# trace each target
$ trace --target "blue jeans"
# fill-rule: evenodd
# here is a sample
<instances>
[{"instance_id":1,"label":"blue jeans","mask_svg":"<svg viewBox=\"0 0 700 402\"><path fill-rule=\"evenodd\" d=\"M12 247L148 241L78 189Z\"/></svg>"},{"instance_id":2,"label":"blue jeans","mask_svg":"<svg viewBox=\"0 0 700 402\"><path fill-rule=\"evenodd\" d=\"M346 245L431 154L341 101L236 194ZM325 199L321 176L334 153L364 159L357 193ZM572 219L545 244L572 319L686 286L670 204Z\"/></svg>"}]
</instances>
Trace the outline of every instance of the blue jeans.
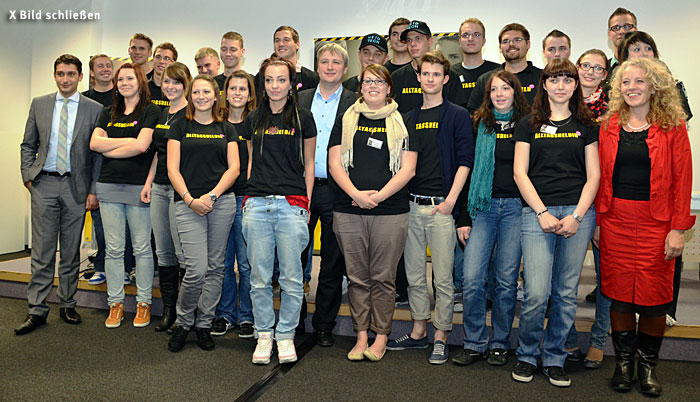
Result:
<instances>
[{"instance_id":1,"label":"blue jeans","mask_svg":"<svg viewBox=\"0 0 700 402\"><path fill-rule=\"evenodd\" d=\"M100 208L98 208L91 212L91 216L95 233L95 240L97 244L97 253L94 260L94 269L96 273L105 272L105 259L106 249L104 230L102 222ZM124 264L125 272L127 273L131 272L135 264L131 239L127 223L127 228L125 231L125 241Z\"/></svg>"},{"instance_id":2,"label":"blue jeans","mask_svg":"<svg viewBox=\"0 0 700 402\"><path fill-rule=\"evenodd\" d=\"M242 231L242 212L243 196L236 196L236 211L233 225L229 233L224 264L224 277L221 298L216 310L216 318L224 317L234 325L244 323L253 323L253 317L250 293L250 274L251 270L247 255L247 250ZM237 262L239 278L238 284L234 267Z\"/></svg>"},{"instance_id":3,"label":"blue jeans","mask_svg":"<svg viewBox=\"0 0 700 402\"><path fill-rule=\"evenodd\" d=\"M509 338L514 318L517 290L517 281L521 258L520 240L521 235L522 207L520 198L492 198L490 212L479 212L473 222L471 232L464 251L463 322L465 337L463 342L464 348L482 353L487 349L489 335L486 323L486 305L485 290L489 274L492 270L496 285L492 316L493 335L489 347L510 350L510 342ZM491 264L493 251L498 243L498 252L495 256L495 262Z\"/></svg>"},{"instance_id":4,"label":"blue jeans","mask_svg":"<svg viewBox=\"0 0 700 402\"><path fill-rule=\"evenodd\" d=\"M590 342L590 346L600 349L604 349L610 328L610 312L611 300L601 293L600 276L600 252L598 247L592 246L596 276L596 303L595 320L591 329ZM578 332L573 324L565 345L567 349L578 347Z\"/></svg>"},{"instance_id":5,"label":"blue jeans","mask_svg":"<svg viewBox=\"0 0 700 402\"><path fill-rule=\"evenodd\" d=\"M566 338L575 320L578 285L585 255L596 224L595 211L592 206L584 216L575 235L567 239L552 233L544 233L534 211L528 207L522 207L522 235L521 240L524 264L525 298L522 304L520 316L518 359L537 366L537 359L541 354L543 367L554 366L563 367L567 354L565 347ZM567 206L546 206L550 213L559 220L571 214L575 209L575 205ZM551 305L548 324L544 330L545 311L551 294Z\"/></svg>"},{"instance_id":6,"label":"blue jeans","mask_svg":"<svg viewBox=\"0 0 700 402\"><path fill-rule=\"evenodd\" d=\"M150 211L152 226L156 244L156 253L159 266L169 267L179 265L184 268L184 258L180 241L177 231L175 207L173 200L173 191L172 186L153 183L151 191L151 196Z\"/></svg>"},{"instance_id":7,"label":"blue jeans","mask_svg":"<svg viewBox=\"0 0 700 402\"><path fill-rule=\"evenodd\" d=\"M251 296L256 337L260 333L271 333L278 340L293 339L299 320L303 295L303 272L300 256L309 241L308 224L308 211L300 207L290 205L283 196L249 197L243 209L243 234L247 244L247 253L251 268ZM275 247L278 255L280 272L279 283L282 291L279 314L279 321L276 327L271 284L273 272Z\"/></svg>"},{"instance_id":8,"label":"blue jeans","mask_svg":"<svg viewBox=\"0 0 700 402\"><path fill-rule=\"evenodd\" d=\"M105 272L107 283L108 303L124 303L124 266L125 238L124 233L128 225L131 236L136 265L135 275L137 290L136 301L151 304L154 269L154 264L151 243L151 224L149 208L120 203L100 202L100 208L102 212L102 220L104 228L106 248L105 267Z\"/></svg>"}]
</instances>

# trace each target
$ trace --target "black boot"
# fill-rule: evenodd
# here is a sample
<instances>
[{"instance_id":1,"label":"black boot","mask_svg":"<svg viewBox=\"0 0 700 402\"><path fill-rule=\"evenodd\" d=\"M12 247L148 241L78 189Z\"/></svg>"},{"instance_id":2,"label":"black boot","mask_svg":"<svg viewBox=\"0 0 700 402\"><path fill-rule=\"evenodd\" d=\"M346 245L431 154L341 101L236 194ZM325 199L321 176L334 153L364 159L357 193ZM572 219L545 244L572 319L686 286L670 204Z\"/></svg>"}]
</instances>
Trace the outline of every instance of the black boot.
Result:
<instances>
[{"instance_id":1,"label":"black boot","mask_svg":"<svg viewBox=\"0 0 700 402\"><path fill-rule=\"evenodd\" d=\"M638 337L639 345L637 350L639 354L638 367L638 379L640 384L640 388L643 394L651 396L661 396L662 387L657 378L655 373L655 369L659 356L659 351L664 337L659 337L646 334L640 332Z\"/></svg>"},{"instance_id":2,"label":"black boot","mask_svg":"<svg viewBox=\"0 0 700 402\"><path fill-rule=\"evenodd\" d=\"M160 332L168 330L174 323L176 319L176 305L178 294L179 270L179 266L163 266L159 267L160 288L163 305L163 313L160 321L155 327L155 332Z\"/></svg>"},{"instance_id":3,"label":"black boot","mask_svg":"<svg viewBox=\"0 0 700 402\"><path fill-rule=\"evenodd\" d=\"M612 335L613 345L615 350L616 360L616 367L612 378L610 384L613 389L619 392L628 392L631 388L632 381L634 373L634 357L637 347L637 337L635 331L617 331L613 330Z\"/></svg>"}]
</instances>

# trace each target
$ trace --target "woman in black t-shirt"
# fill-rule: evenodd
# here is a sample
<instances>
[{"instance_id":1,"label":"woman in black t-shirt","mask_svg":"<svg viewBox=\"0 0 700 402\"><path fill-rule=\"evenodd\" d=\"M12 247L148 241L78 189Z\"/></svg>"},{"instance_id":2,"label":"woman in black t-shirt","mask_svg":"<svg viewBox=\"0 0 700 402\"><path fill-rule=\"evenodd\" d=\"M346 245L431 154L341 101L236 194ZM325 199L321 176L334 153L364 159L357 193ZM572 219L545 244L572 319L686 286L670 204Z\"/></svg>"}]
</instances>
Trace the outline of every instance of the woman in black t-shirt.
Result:
<instances>
[{"instance_id":1,"label":"woman in black t-shirt","mask_svg":"<svg viewBox=\"0 0 700 402\"><path fill-rule=\"evenodd\" d=\"M348 282L348 295L354 328L357 333L356 344L346 357L350 360L380 360L385 352L394 309L396 267L402 255L407 237L409 204L407 184L415 174L417 152L408 151L409 133L395 101L389 97L394 87L389 72L384 66L374 64L365 68L360 75L361 96L335 124L329 142L329 169L338 186L334 203L333 228L346 263ZM377 334L373 345L368 346L368 329Z\"/></svg>"},{"instance_id":2,"label":"woman in black t-shirt","mask_svg":"<svg viewBox=\"0 0 700 402\"><path fill-rule=\"evenodd\" d=\"M469 364L488 353L488 363L499 366L506 365L510 348L510 333L514 317L517 292L517 282L521 259L520 237L521 233L522 205L519 192L513 178L514 143L513 134L517 121L529 111L528 103L521 91L521 83L515 75L500 69L487 80L485 95L481 105L474 113L474 124L477 135L475 150L475 160L466 208L472 219L472 227L457 228L458 238L464 245L463 324L465 332L464 351L462 357L456 356L455 360L462 364ZM492 314L493 335L489 343L489 333L486 324L486 286L491 256L497 246L495 262L492 267L496 283Z\"/></svg>"},{"instance_id":3,"label":"woman in black t-shirt","mask_svg":"<svg viewBox=\"0 0 700 402\"><path fill-rule=\"evenodd\" d=\"M258 109L248 114L245 120L246 131L243 136L248 140L249 161L247 195L243 209L243 234L247 243L247 253L251 268L251 295L257 344L251 361L256 364L268 364L272 351L272 340L276 339L280 364L297 361L294 345L295 330L298 324L303 296L302 268L300 256L308 242L308 208L313 188L316 127L310 111L297 108L296 92L292 90L293 65L287 60L271 57L262 62L259 74L263 79L262 99ZM276 326L271 284L274 264L275 248L279 259L280 271L279 281L282 293L279 315L279 321Z\"/></svg>"},{"instance_id":4,"label":"woman in black t-shirt","mask_svg":"<svg viewBox=\"0 0 700 402\"><path fill-rule=\"evenodd\" d=\"M185 118L178 121L171 127L167 135L167 163L168 175L174 190L177 227L185 258L186 271L180 289L177 305L176 327L168 344L169 351L178 352L184 346L188 332L194 327L200 348L211 351L215 346L210 333L216 307L220 297L224 272L224 262L226 243L235 215L236 201L231 187L239 173L239 160L235 128L221 117L218 109L220 102L219 89L214 79L206 75L197 75L189 87L187 96L188 102Z\"/></svg>"},{"instance_id":5,"label":"woman in black t-shirt","mask_svg":"<svg viewBox=\"0 0 700 402\"><path fill-rule=\"evenodd\" d=\"M253 336L253 317L250 293L250 266L247 255L247 249L242 232L242 208L247 186L248 153L247 144L241 133L245 132L244 121L249 112L255 109L256 103L255 89L252 76L241 69L233 72L226 80L224 86L224 93L226 98L224 111L227 116L227 121L235 126L238 134L236 140L238 147L240 163L240 173L233 187L236 198L236 211L233 226L228 237L224 267L224 277L221 298L216 311L216 318L212 327L211 335L223 335L232 327L240 325L239 338L249 338ZM239 277L237 282L234 264L237 268Z\"/></svg>"},{"instance_id":6,"label":"woman in black t-shirt","mask_svg":"<svg viewBox=\"0 0 700 402\"><path fill-rule=\"evenodd\" d=\"M110 313L105 322L106 328L116 328L122 323L124 306L124 271L125 229L128 223L136 261L137 309L133 324L136 328L149 325L154 264L151 246L151 223L148 205L141 202L140 194L147 177L153 154L150 147L153 131L161 110L150 102L145 75L139 66L126 62L117 71L114 78L114 100L112 106L104 109L92 135L90 146L93 151L102 153L103 157L100 176L96 186L97 196L100 202L106 245L105 269Z\"/></svg>"},{"instance_id":7,"label":"woman in black t-shirt","mask_svg":"<svg viewBox=\"0 0 700 402\"><path fill-rule=\"evenodd\" d=\"M141 193L141 200L145 203L150 203L150 213L158 261L159 284L163 306L163 312L160 323L155 327L155 331L164 331L171 327L176 318L175 308L177 300L180 272L184 273L184 259L176 225L173 190L168 177L167 166L167 141L166 136L171 126L176 124L178 120L184 119L187 103L185 93L192 79L188 69L183 63L175 62L168 66L163 73L161 91L170 104L162 112L153 134L153 142L156 153L153 159L147 180Z\"/></svg>"},{"instance_id":8,"label":"woman in black t-shirt","mask_svg":"<svg viewBox=\"0 0 700 402\"><path fill-rule=\"evenodd\" d=\"M576 297L582 264L595 227L595 212L592 205L600 180L597 143L597 128L589 110L584 103L576 67L569 60L555 59L546 66L540 79L540 89L535 98L532 115L523 117L516 127L515 135L514 178L523 199L527 204L522 211L521 243L524 263L525 295L520 316L518 363L511 376L518 382L531 382L539 356L551 384L562 387L569 386L571 382L563 369L567 354L564 344L575 318L577 304ZM551 295L551 306L547 328L544 330L545 313Z\"/></svg>"}]
</instances>

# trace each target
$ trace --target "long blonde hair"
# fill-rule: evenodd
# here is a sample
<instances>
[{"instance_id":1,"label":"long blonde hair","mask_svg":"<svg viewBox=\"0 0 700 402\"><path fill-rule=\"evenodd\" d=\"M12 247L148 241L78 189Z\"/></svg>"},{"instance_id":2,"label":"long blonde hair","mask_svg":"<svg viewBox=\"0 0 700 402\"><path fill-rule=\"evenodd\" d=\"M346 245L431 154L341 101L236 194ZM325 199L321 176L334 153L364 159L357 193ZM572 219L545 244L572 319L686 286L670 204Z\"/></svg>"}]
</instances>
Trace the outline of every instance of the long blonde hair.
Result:
<instances>
[{"instance_id":1,"label":"long blonde hair","mask_svg":"<svg viewBox=\"0 0 700 402\"><path fill-rule=\"evenodd\" d=\"M649 123L657 125L663 129L667 129L681 125L686 116L675 80L666 65L657 59L637 58L625 61L620 67L615 70L611 85L610 99L608 112L600 118L606 126L610 117L618 112L621 125L628 123L630 116L630 108L624 100L621 90L623 72L634 66L642 69L646 80L654 91L650 99L650 108L647 118Z\"/></svg>"}]
</instances>

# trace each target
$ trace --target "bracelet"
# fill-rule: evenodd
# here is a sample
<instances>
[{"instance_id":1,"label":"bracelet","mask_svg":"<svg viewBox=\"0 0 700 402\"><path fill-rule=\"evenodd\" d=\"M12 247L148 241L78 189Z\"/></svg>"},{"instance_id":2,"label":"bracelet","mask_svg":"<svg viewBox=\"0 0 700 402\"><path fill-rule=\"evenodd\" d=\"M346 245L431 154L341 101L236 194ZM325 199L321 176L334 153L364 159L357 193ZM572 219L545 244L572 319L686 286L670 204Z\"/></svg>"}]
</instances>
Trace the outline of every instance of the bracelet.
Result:
<instances>
[{"instance_id":1,"label":"bracelet","mask_svg":"<svg viewBox=\"0 0 700 402\"><path fill-rule=\"evenodd\" d=\"M184 201L185 196L190 192L188 191L187 191L183 193L181 197L183 200Z\"/></svg>"},{"instance_id":2,"label":"bracelet","mask_svg":"<svg viewBox=\"0 0 700 402\"><path fill-rule=\"evenodd\" d=\"M545 209L541 211L536 214L537 219L539 220L544 213L548 212L548 209L545 208Z\"/></svg>"},{"instance_id":3,"label":"bracelet","mask_svg":"<svg viewBox=\"0 0 700 402\"><path fill-rule=\"evenodd\" d=\"M583 217L579 215L575 212L574 212L570 215L580 224L582 222L583 218Z\"/></svg>"},{"instance_id":4,"label":"bracelet","mask_svg":"<svg viewBox=\"0 0 700 402\"><path fill-rule=\"evenodd\" d=\"M191 206L195 199L194 198L193 196L192 199L188 205L188 207L192 207Z\"/></svg>"}]
</instances>

